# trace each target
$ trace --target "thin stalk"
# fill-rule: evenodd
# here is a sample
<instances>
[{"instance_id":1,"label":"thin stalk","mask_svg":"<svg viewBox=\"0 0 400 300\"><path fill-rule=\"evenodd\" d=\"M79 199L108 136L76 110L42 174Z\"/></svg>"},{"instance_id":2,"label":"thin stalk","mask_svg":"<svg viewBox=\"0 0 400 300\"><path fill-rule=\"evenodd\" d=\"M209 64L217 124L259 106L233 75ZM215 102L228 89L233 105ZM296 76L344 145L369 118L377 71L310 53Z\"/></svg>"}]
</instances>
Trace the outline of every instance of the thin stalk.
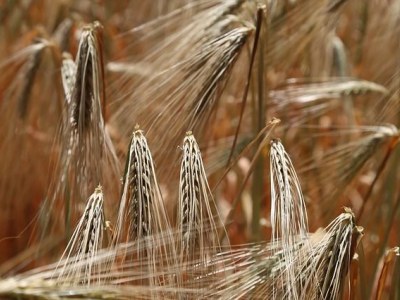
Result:
<instances>
[{"instance_id":1,"label":"thin stalk","mask_svg":"<svg viewBox=\"0 0 400 300\"><path fill-rule=\"evenodd\" d=\"M359 34L357 39L357 43L355 57L355 63L356 65L360 63L362 59L364 41L367 29L368 20L369 8L369 0L364 0L362 4L361 3L362 6L360 10L359 27Z\"/></svg>"},{"instance_id":2,"label":"thin stalk","mask_svg":"<svg viewBox=\"0 0 400 300\"><path fill-rule=\"evenodd\" d=\"M252 210L251 233L251 240L255 242L259 241L261 236L260 222L261 210L261 205L264 194L264 156L259 156L257 160L253 176L252 189ZM265 83L264 76L264 46L263 39L260 43L260 47L258 53L258 72L257 77L258 81L257 86L257 111L254 112L257 122L255 129L254 127L255 132L259 132L263 127L265 123L265 111L264 98L265 92L264 87ZM258 26L261 27L261 23ZM260 22L261 22L261 16L260 18ZM261 31L260 27L259 31Z\"/></svg>"},{"instance_id":3,"label":"thin stalk","mask_svg":"<svg viewBox=\"0 0 400 300\"><path fill-rule=\"evenodd\" d=\"M399 251L399 247L395 247L386 251L386 252L382 257L379 264L380 264L379 270L376 274L375 283L374 281L373 291L371 294L371 299L379 300L384 299L383 297L386 281L389 274L390 276L390 271L393 271L397 256L399 256L400 252Z\"/></svg>"},{"instance_id":4,"label":"thin stalk","mask_svg":"<svg viewBox=\"0 0 400 300\"><path fill-rule=\"evenodd\" d=\"M265 148L264 147L266 146L269 139L269 134L267 134L260 143L258 148L252 160L248 171L241 185L238 193L232 204L232 207L229 212L226 218L225 222L224 227L227 228L232 219L233 215L234 212L241 198L241 196L253 171L256 166L256 162L257 162L260 155ZM224 238L225 230L224 230L220 233L219 237L221 242L223 238ZM272 120L273 124L276 124L280 122L276 120Z\"/></svg>"},{"instance_id":5,"label":"thin stalk","mask_svg":"<svg viewBox=\"0 0 400 300\"><path fill-rule=\"evenodd\" d=\"M236 148L237 140L244 113L245 108L246 106L248 93L250 85L252 71L255 59L260 33L262 21L262 16L263 12L262 9L258 9L257 13L256 28L254 40L253 49L251 56L247 77L246 83L241 103L242 103L241 108L238 125L237 125L233 143L231 149L227 162L227 166L229 166L235 149Z\"/></svg>"},{"instance_id":6,"label":"thin stalk","mask_svg":"<svg viewBox=\"0 0 400 300\"><path fill-rule=\"evenodd\" d=\"M394 299L399 299L400 297L400 259L398 259L396 263L393 282L393 286L396 287L392 293L391 294L391 300Z\"/></svg>"},{"instance_id":7,"label":"thin stalk","mask_svg":"<svg viewBox=\"0 0 400 300\"><path fill-rule=\"evenodd\" d=\"M361 287L365 287L368 286L367 283L366 273L368 262L366 261L366 257L364 249L362 242L359 248L358 249L358 254L360 258L359 269L359 279L360 285ZM360 299L367 299L367 295L368 295L367 289L363 288L361 288L360 291Z\"/></svg>"},{"instance_id":8,"label":"thin stalk","mask_svg":"<svg viewBox=\"0 0 400 300\"><path fill-rule=\"evenodd\" d=\"M260 131L255 138L246 145L246 146L231 163L225 170L222 176L220 177L212 190L213 195L216 189L225 177L229 172L236 164L243 155L245 153L253 146L254 146L261 137L270 136L271 133L275 126L280 123L280 119L274 118L272 120L268 122L266 126L260 130Z\"/></svg>"},{"instance_id":9,"label":"thin stalk","mask_svg":"<svg viewBox=\"0 0 400 300\"><path fill-rule=\"evenodd\" d=\"M356 253L352 259L350 269L350 281L349 288L350 286L349 293L349 299L352 300L356 299L357 291L357 286L359 286L359 268L360 270L359 263L359 259L357 254Z\"/></svg>"},{"instance_id":10,"label":"thin stalk","mask_svg":"<svg viewBox=\"0 0 400 300\"><path fill-rule=\"evenodd\" d=\"M264 156L259 156L255 164L255 168L253 174L253 183L251 193L252 191L252 208L251 231L251 239L254 243L260 241L261 236L260 221L261 211L261 207L262 199L264 195Z\"/></svg>"},{"instance_id":11,"label":"thin stalk","mask_svg":"<svg viewBox=\"0 0 400 300\"><path fill-rule=\"evenodd\" d=\"M364 198L364 201L356 217L356 223L360 223L359 222L363 215L366 205L372 194L373 190L374 187L385 167L398 142L399 142L399 136L396 136L391 142L388 147L387 151L384 158L378 168L375 176L373 181L370 186Z\"/></svg>"},{"instance_id":12,"label":"thin stalk","mask_svg":"<svg viewBox=\"0 0 400 300\"><path fill-rule=\"evenodd\" d=\"M388 229L386 230L382 245L383 245L384 248L387 244L389 239L390 232L394 224L395 219L400 207L400 194L391 210L392 213L391 214L388 223ZM383 255L384 251L382 251L380 257Z\"/></svg>"},{"instance_id":13,"label":"thin stalk","mask_svg":"<svg viewBox=\"0 0 400 300\"><path fill-rule=\"evenodd\" d=\"M378 253L376 261L373 269L375 274L377 274L379 265L380 258L384 255L388 244L390 233L392 229L396 216L400 207L400 195L395 201L395 203L391 203L389 204L391 208L386 229L384 232L384 236L381 244L377 252ZM395 181L397 180L396 176L397 172L398 160L400 156L396 155L395 160L394 167L389 174L388 178L392 180L387 180L388 184L392 183L392 185L396 185ZM391 189L387 192L394 198L396 196L392 194L395 193L395 190ZM396 154L400 154L398 150ZM371 296L375 294L372 293Z\"/></svg>"}]
</instances>

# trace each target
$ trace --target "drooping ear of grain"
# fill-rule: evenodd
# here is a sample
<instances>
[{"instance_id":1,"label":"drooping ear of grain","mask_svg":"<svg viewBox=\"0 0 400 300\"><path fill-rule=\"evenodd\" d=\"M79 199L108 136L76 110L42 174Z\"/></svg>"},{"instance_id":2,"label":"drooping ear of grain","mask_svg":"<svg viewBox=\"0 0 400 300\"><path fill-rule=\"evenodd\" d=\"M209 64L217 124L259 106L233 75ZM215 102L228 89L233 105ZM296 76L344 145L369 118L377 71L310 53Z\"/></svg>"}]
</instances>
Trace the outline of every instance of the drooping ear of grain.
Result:
<instances>
[{"instance_id":1,"label":"drooping ear of grain","mask_svg":"<svg viewBox=\"0 0 400 300\"><path fill-rule=\"evenodd\" d=\"M210 120L217 110L220 97L224 91L235 66L253 31L252 27L238 26L232 19L222 20L220 15L229 11L233 3L237 6L239 1L229 1L230 5L224 2L219 3L196 16L196 22L171 34L160 44L151 51L148 57L144 57L142 63L151 65L151 73L142 80L132 82L133 89L122 96L136 100L124 102L112 117L112 121L117 124L126 123L133 118L149 129L149 138L160 141L153 147L153 153L163 179L166 174L170 175L171 159L167 158L176 154L175 148L187 128L192 128L198 139L202 138L203 133L210 128ZM180 49L170 58L171 45L174 45L174 49ZM161 52L168 54L162 58L157 54ZM161 101L163 105L158 109L154 109ZM164 130L165 124L169 124L169 131ZM174 118L178 113L180 117L178 122ZM204 22L209 23L209 27L204 28ZM157 132L165 131L160 137ZM126 92L126 84L121 90ZM199 22L201 16L206 18ZM123 137L129 133L122 132ZM126 75L130 77L133 75L128 73Z\"/></svg>"},{"instance_id":2,"label":"drooping ear of grain","mask_svg":"<svg viewBox=\"0 0 400 300\"><path fill-rule=\"evenodd\" d=\"M268 298L272 297L276 299L293 299L286 286L288 284L292 286L292 291L296 291L296 299L340 299L343 295L343 291L350 266L351 260L354 254L359 240L362 235L362 228L356 226L354 222L354 216L351 211L346 211L333 220L326 229L315 233L305 238L309 241L306 243L300 241L305 241L303 236L297 243L292 245L294 255L292 260L288 260L285 254L285 245L281 244L282 248L279 262L273 270L270 278L273 282L269 288L265 286L263 296ZM296 275L294 282L286 282L287 278L285 274L288 268L292 269Z\"/></svg>"},{"instance_id":3,"label":"drooping ear of grain","mask_svg":"<svg viewBox=\"0 0 400 300\"><path fill-rule=\"evenodd\" d=\"M29 103L29 99L31 96L31 91L33 86L35 82L35 78L38 72L37 72L40 66L41 61L44 48L43 48L32 54L27 65L26 64L26 69L25 73L24 80L19 98L19 114L22 119L26 116L28 108ZM40 42L37 43L41 44Z\"/></svg>"},{"instance_id":4,"label":"drooping ear of grain","mask_svg":"<svg viewBox=\"0 0 400 300\"><path fill-rule=\"evenodd\" d=\"M288 82L281 88L273 90L268 94L272 99L272 108L277 116L284 116L289 119L291 124L295 124L298 126L338 108L338 106L343 106L346 111L351 113L350 109L353 101L352 97L362 94L369 93L374 93L386 96L389 90L383 86L370 81L351 79L346 77L342 78L333 77L318 81L316 80L294 79L290 82ZM351 122L352 115L346 119ZM338 113L337 117L341 116Z\"/></svg>"},{"instance_id":5,"label":"drooping ear of grain","mask_svg":"<svg viewBox=\"0 0 400 300\"><path fill-rule=\"evenodd\" d=\"M234 291L235 296L248 297L252 299L341 299L346 282L346 277L350 267L350 263L356 249L359 240L362 235L362 229L354 224L354 216L350 211L346 211L333 220L327 228L305 236L293 236L293 243L288 245L283 240L279 240L252 248L249 252L242 252L235 255L241 267L235 273L228 276L222 282L215 282L215 287L221 294L226 295ZM287 275L288 269L292 269L296 275L293 279ZM288 257L289 247L292 255Z\"/></svg>"},{"instance_id":6,"label":"drooping ear of grain","mask_svg":"<svg viewBox=\"0 0 400 300\"><path fill-rule=\"evenodd\" d=\"M305 160L304 165L300 172L302 178L304 182L311 183L306 186L308 194L313 193L318 193L319 208L321 216L325 218L330 217L340 203L338 201L343 195L346 189L351 185L354 180L371 160L385 150L385 146L390 148L390 144L397 140L400 132L395 126L389 125L382 125L378 126L362 126L348 127L332 130L331 135L335 138L346 136L349 141L331 148L323 153L321 157Z\"/></svg>"},{"instance_id":7,"label":"drooping ear of grain","mask_svg":"<svg viewBox=\"0 0 400 300\"><path fill-rule=\"evenodd\" d=\"M324 235L320 240L316 242L311 239L312 247L309 254L303 262L303 267L298 271L302 270L306 276L307 279L304 284L304 291L307 291L312 298L317 299L340 299L343 295L343 291L346 284L346 277L349 270L351 261L359 241L363 234L363 227L356 226L354 215L350 210L346 208L344 213L341 214L329 224Z\"/></svg>"},{"instance_id":8,"label":"drooping ear of grain","mask_svg":"<svg viewBox=\"0 0 400 300\"><path fill-rule=\"evenodd\" d=\"M105 125L104 116L105 107L104 82L101 34L102 30L101 25L97 22L82 28L77 56L74 62L69 54L64 53L61 70L61 76L65 99L63 103L64 109L60 136L61 144L60 154L55 164L57 174L52 179L48 194L48 198L43 205L41 217L43 231L64 232L69 235L68 229L73 221L77 219L79 207L90 192L101 182L107 186L106 194L110 207L114 202L116 193L118 189L119 163ZM49 218L48 211L53 218ZM65 224L60 224L63 219Z\"/></svg>"}]
</instances>

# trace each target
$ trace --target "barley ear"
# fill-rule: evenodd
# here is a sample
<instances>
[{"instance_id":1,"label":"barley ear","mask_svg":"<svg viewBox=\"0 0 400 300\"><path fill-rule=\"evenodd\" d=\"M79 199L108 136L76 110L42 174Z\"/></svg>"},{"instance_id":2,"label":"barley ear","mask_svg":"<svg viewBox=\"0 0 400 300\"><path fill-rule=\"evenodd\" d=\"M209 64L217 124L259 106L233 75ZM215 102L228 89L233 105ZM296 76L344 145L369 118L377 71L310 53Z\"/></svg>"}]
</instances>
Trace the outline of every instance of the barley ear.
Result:
<instances>
[{"instance_id":1,"label":"barley ear","mask_svg":"<svg viewBox=\"0 0 400 300\"><path fill-rule=\"evenodd\" d=\"M64 281L90 285L99 281L99 279L93 278L92 274L100 270L95 270L98 266L92 263L98 252L103 246L103 237L105 225L104 208L104 203L102 187L98 186L92 195L88 198L86 206L82 216L78 224L75 229L63 255L60 262L62 262L58 269L61 269L57 279L61 283ZM86 260L86 264L81 264L81 262Z\"/></svg>"},{"instance_id":2,"label":"barley ear","mask_svg":"<svg viewBox=\"0 0 400 300\"><path fill-rule=\"evenodd\" d=\"M113 244L116 245L120 242L124 242L131 241L135 242L136 251L131 255L126 257L126 259L134 259L140 263L142 269L147 269L150 277L149 285L159 285L167 279L163 275L152 277L151 274L155 274L159 269L166 265L170 265L173 259L174 245L169 223L161 194L156 177L152 156L145 137L142 131L136 125L136 129L133 133L128 152L123 180L117 223ZM162 239L156 237L161 234Z\"/></svg>"},{"instance_id":3,"label":"barley ear","mask_svg":"<svg viewBox=\"0 0 400 300\"><path fill-rule=\"evenodd\" d=\"M204 262L220 250L220 246L218 236L218 229L221 225L216 204L211 194L206 175L199 147L192 133L188 132L183 142L183 155L181 165L179 189L178 209L177 214L177 227L179 235L178 255L182 263L190 262L199 259Z\"/></svg>"},{"instance_id":4,"label":"barley ear","mask_svg":"<svg viewBox=\"0 0 400 300\"><path fill-rule=\"evenodd\" d=\"M282 144L279 140L271 140L270 159L271 191L271 212L272 234L272 240L276 242L282 243L282 252L288 265L282 276L277 281L277 288L285 282L287 296L294 299L298 298L298 291L296 287L297 279L296 268L298 251L306 251L306 246L299 250L294 251L294 246L297 242L299 236L305 238L308 236L308 222L306 209L299 181L289 156L286 152ZM278 281L283 280L283 282Z\"/></svg>"}]
</instances>

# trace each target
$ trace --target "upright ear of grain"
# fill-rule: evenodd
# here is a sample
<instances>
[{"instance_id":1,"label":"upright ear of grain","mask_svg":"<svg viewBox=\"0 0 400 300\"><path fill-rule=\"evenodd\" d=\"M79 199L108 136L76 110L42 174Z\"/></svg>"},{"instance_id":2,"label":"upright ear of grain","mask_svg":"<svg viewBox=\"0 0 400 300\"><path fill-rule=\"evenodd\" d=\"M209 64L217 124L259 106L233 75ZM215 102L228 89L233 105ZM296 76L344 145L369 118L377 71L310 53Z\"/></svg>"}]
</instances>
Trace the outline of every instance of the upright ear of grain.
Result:
<instances>
[{"instance_id":1,"label":"upright ear of grain","mask_svg":"<svg viewBox=\"0 0 400 300\"><path fill-rule=\"evenodd\" d=\"M271 190L271 212L272 234L272 240L276 242L282 243L282 253L287 264L284 272L277 280L277 290L281 286L285 286L288 297L294 299L299 297L296 284L298 274L295 273L297 261L296 260L297 252L307 248L305 247L299 250L294 250L294 246L300 237L306 238L308 233L308 228L307 213L299 181L291 161L283 146L279 140L273 140L271 143L270 158Z\"/></svg>"},{"instance_id":2,"label":"upright ear of grain","mask_svg":"<svg viewBox=\"0 0 400 300\"><path fill-rule=\"evenodd\" d=\"M221 225L216 204L210 192L206 175L199 147L193 135L188 133L183 142L183 156L181 164L178 205L177 218L177 227L179 235L178 255L180 260L183 264L198 260L205 262L213 255L220 250L220 246L218 236L218 230Z\"/></svg>"},{"instance_id":3,"label":"upright ear of grain","mask_svg":"<svg viewBox=\"0 0 400 300\"><path fill-rule=\"evenodd\" d=\"M137 130L133 133L128 152L122 188L117 226L117 235L123 240L137 240L165 230L169 228L169 224L161 195L155 173L154 165L149 147L146 139L141 130Z\"/></svg>"},{"instance_id":4,"label":"upright ear of grain","mask_svg":"<svg viewBox=\"0 0 400 300\"><path fill-rule=\"evenodd\" d=\"M154 165L149 147L146 139L141 130L137 129L133 134L129 147L122 187L114 245L123 242L131 241L135 242L136 251L131 256L127 255L127 259L134 259L140 263L142 269L147 269L148 276L150 279L149 285L155 284L158 285L166 280L160 272L158 277L153 275L162 267L170 264L174 257L174 245L164 205L157 181L155 173Z\"/></svg>"},{"instance_id":5,"label":"upright ear of grain","mask_svg":"<svg viewBox=\"0 0 400 300\"><path fill-rule=\"evenodd\" d=\"M75 284L91 284L100 282L100 277L96 278L91 277L93 273L101 274L100 270L96 270L99 266L94 263L99 250L103 245L103 237L105 221L103 206L104 204L102 188L99 186L92 195L88 198L86 206L82 216L78 224L75 229L63 255L58 268L59 270L57 281L60 283Z\"/></svg>"},{"instance_id":6,"label":"upright ear of grain","mask_svg":"<svg viewBox=\"0 0 400 300\"><path fill-rule=\"evenodd\" d=\"M275 239L280 238L288 240L296 235L306 236L308 232L308 221L306 208L300 184L290 158L279 140L273 140L271 143L270 160L271 168L270 167L271 179L271 216L273 235Z\"/></svg>"}]
</instances>

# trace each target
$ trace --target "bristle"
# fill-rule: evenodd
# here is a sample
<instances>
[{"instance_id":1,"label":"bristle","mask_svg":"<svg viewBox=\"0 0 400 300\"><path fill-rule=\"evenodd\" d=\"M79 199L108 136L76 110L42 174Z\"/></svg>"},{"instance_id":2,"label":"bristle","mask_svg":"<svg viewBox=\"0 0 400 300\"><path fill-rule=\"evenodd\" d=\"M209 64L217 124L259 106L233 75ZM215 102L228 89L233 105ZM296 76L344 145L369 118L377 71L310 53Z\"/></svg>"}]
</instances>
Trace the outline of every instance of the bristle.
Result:
<instances>
[{"instance_id":1,"label":"bristle","mask_svg":"<svg viewBox=\"0 0 400 300\"><path fill-rule=\"evenodd\" d=\"M337 299L342 293L351 258L355 251L362 230L354 224L354 215L349 210L339 216L324 230L305 237L293 237L294 242L290 247L294 254L293 261L288 261L285 254L287 245L279 241L244 246L236 250L224 249L206 259L194 259L183 264L177 260L171 265L161 267L158 273L148 273L147 269L143 269L143 264L151 266L152 261L140 259L126 260L126 256L137 253L139 243L144 250L147 246L145 242L139 240L100 251L96 257L69 258L76 262L70 265L67 260L60 261L58 265L49 265L18 276L0 281L0 293L31 295L36 288L36 294L44 296L49 294L62 295L66 289L82 296L95 295L107 295L121 299L149 299L157 295L167 295L171 298L182 297L193 299L204 297L208 299L218 299L227 297L261 299L292 299L285 284L290 284L293 291L297 291L297 299ZM173 282L165 285L153 286L137 284L145 279L153 281L159 276L171 276L182 272L183 267L187 274L198 275L194 277L186 276L184 286ZM64 276L89 263L93 264L93 278L98 278L102 284L90 286L90 290L84 288L83 276L80 272L69 278ZM167 246L172 240L166 239L162 233L153 235L153 247ZM118 269L114 269L106 274L102 271L112 257L121 262ZM294 282L285 282L287 268L294 268L297 275ZM164 253L158 252L157 259L165 260ZM213 251L213 249L199 249L195 251L199 254L203 251ZM51 279L57 275L60 284ZM312 247L304 245L308 239ZM180 230L174 233L180 235Z\"/></svg>"}]
</instances>

